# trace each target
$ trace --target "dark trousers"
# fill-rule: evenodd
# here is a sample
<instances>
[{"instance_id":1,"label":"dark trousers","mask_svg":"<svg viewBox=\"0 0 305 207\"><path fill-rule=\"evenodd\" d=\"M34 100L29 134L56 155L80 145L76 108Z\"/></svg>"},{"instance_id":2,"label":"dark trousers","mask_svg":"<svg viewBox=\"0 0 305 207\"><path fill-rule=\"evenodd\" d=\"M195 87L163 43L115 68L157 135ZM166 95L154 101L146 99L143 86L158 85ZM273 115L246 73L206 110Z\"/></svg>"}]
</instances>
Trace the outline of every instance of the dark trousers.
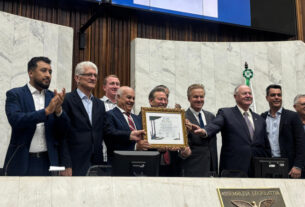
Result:
<instances>
[{"instance_id":1,"label":"dark trousers","mask_svg":"<svg viewBox=\"0 0 305 207\"><path fill-rule=\"evenodd\" d=\"M30 154L28 172L27 170L26 176L50 176L50 174L49 170L50 164L48 156L48 153L46 152L39 156L37 156Z\"/></svg>"}]
</instances>

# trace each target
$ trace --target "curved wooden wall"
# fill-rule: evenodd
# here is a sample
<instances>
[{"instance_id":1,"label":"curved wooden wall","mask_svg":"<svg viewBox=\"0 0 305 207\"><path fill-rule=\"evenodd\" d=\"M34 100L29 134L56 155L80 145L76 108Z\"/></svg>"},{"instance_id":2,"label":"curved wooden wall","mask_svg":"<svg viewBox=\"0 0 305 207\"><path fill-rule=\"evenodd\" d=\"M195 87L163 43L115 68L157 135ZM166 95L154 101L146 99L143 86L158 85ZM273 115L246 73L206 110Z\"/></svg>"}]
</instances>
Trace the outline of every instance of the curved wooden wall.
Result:
<instances>
[{"instance_id":1,"label":"curved wooden wall","mask_svg":"<svg viewBox=\"0 0 305 207\"><path fill-rule=\"evenodd\" d=\"M283 35L272 33L252 30L245 28L199 21L158 14L147 13L142 11L110 7L104 7L99 11L100 17L86 30L86 47L83 51L79 49L79 30L96 11L96 4L88 3L75 0L5 0L0 0L0 10L6 12L48 22L73 27L74 29L74 38L73 67L79 62L85 60L90 60L96 63L99 68L99 84L94 93L97 97L102 97L103 93L102 86L103 77L109 74L117 74L121 81L122 85L129 85L130 81L130 41L137 37L146 38L191 41L270 41L294 39L303 39L300 37L290 37ZM301 1L299 10L305 8L305 1ZM75 85L73 81L73 89ZM305 15L300 17L305 18ZM302 26L305 22L304 19Z\"/></svg>"}]
</instances>

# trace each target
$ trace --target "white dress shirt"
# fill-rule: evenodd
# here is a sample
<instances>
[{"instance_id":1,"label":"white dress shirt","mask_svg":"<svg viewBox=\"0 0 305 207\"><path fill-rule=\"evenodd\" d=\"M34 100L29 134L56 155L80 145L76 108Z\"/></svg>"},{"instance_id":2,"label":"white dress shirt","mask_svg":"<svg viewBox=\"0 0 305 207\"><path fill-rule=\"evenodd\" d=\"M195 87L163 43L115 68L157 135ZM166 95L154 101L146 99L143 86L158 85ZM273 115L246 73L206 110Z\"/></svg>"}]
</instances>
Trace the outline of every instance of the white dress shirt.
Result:
<instances>
[{"instance_id":1,"label":"white dress shirt","mask_svg":"<svg viewBox=\"0 0 305 207\"><path fill-rule=\"evenodd\" d=\"M43 152L47 151L47 147L45 133L45 129L44 122L43 122L36 124L36 129L33 137L31 143L29 151L30 152L32 153ZM35 88L29 83L27 85L29 88L33 98L36 111L41 110L45 108L45 90L39 91Z\"/></svg>"},{"instance_id":2,"label":"white dress shirt","mask_svg":"<svg viewBox=\"0 0 305 207\"><path fill-rule=\"evenodd\" d=\"M111 110L117 106L115 102L114 104L107 96L103 96L100 100L104 102L105 108L106 112L107 111Z\"/></svg>"},{"instance_id":3,"label":"white dress shirt","mask_svg":"<svg viewBox=\"0 0 305 207\"><path fill-rule=\"evenodd\" d=\"M200 122L199 118L199 114L200 112L203 122L204 125L207 125L207 123L205 115L202 110L202 108L199 112L195 111L191 106L190 109L193 114L198 122L199 124Z\"/></svg>"}]
</instances>

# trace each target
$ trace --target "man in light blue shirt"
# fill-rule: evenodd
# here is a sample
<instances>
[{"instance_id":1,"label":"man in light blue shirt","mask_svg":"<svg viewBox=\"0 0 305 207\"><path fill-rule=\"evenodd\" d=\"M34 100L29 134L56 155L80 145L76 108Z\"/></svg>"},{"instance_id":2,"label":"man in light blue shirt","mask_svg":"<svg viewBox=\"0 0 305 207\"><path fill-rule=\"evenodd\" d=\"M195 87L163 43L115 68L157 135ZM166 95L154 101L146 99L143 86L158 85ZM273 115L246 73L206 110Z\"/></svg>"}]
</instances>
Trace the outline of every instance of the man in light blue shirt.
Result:
<instances>
[{"instance_id":1,"label":"man in light blue shirt","mask_svg":"<svg viewBox=\"0 0 305 207\"><path fill-rule=\"evenodd\" d=\"M270 110L262 114L262 117L266 119L268 136L269 141L271 147L272 157L288 158L289 170L289 176L293 178L299 178L301 175L301 171L304 166L305 138L304 130L300 119L297 113L289 110L284 109L282 106L282 89L280 85L273 84L266 87L266 98L270 106Z\"/></svg>"}]
</instances>

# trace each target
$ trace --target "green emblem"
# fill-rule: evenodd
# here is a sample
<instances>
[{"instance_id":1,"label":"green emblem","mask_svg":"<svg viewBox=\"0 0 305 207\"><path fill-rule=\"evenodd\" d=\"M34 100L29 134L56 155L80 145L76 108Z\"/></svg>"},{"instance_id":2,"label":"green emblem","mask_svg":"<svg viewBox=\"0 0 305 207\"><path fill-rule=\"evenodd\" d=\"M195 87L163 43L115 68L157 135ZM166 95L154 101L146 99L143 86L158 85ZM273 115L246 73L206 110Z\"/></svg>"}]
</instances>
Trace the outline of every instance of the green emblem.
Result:
<instances>
[{"instance_id":1,"label":"green emblem","mask_svg":"<svg viewBox=\"0 0 305 207\"><path fill-rule=\"evenodd\" d=\"M245 70L243 72L243 77L246 79L245 84L248 86L250 86L250 80L253 76L253 72L252 69L249 69L248 66L247 62L245 62Z\"/></svg>"}]
</instances>

